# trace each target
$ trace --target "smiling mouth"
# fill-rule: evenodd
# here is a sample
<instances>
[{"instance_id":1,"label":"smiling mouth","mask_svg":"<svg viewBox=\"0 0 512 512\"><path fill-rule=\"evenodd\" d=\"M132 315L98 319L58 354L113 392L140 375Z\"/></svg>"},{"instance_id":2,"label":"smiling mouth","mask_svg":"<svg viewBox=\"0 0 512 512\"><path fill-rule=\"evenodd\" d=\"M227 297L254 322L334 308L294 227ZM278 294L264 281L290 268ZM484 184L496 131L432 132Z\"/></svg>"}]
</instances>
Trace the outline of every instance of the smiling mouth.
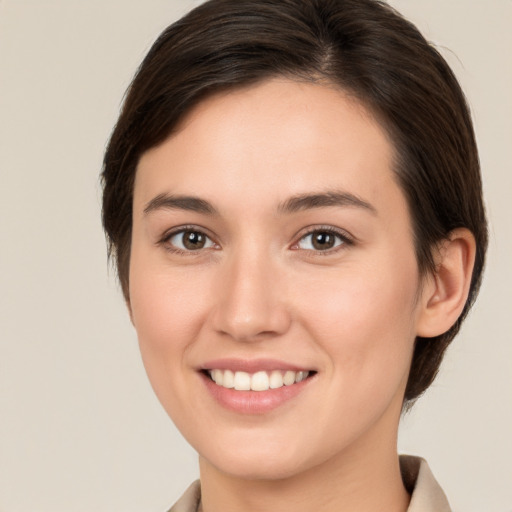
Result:
<instances>
[{"instance_id":1,"label":"smiling mouth","mask_svg":"<svg viewBox=\"0 0 512 512\"><path fill-rule=\"evenodd\" d=\"M235 371L219 369L212 369L210 370L205 370L205 374L216 384L221 387L228 389L233 389L239 391L267 391L273 389L278 389L284 386L291 386L304 380L310 377L317 372L311 371L295 371L287 370L259 371L254 373L250 373L242 371Z\"/></svg>"}]
</instances>

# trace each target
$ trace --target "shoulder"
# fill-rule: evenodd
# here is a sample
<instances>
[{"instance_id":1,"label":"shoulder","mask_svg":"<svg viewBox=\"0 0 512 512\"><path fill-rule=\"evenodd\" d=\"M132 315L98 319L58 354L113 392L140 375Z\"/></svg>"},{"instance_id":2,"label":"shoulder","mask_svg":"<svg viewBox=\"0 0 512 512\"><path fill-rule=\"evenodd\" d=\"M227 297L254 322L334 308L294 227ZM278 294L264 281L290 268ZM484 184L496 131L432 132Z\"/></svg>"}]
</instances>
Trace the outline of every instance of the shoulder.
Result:
<instances>
[{"instance_id":1,"label":"shoulder","mask_svg":"<svg viewBox=\"0 0 512 512\"><path fill-rule=\"evenodd\" d=\"M419 457L400 455L400 466L403 480L406 488L411 495L411 501L407 512L451 512L450 506L444 493L434 476L425 460Z\"/></svg>"},{"instance_id":2,"label":"shoulder","mask_svg":"<svg viewBox=\"0 0 512 512\"><path fill-rule=\"evenodd\" d=\"M172 507L168 512L196 512L199 510L200 498L201 494L200 489L200 484L199 479L190 485L185 492L181 497Z\"/></svg>"}]
</instances>

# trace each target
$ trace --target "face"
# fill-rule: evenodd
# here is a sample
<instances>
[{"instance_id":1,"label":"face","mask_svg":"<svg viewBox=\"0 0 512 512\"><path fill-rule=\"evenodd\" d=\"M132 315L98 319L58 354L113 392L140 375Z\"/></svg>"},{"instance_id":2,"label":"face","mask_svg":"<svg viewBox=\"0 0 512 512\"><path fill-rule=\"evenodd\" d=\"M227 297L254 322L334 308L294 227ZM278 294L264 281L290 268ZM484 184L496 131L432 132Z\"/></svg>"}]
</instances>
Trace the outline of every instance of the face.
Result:
<instances>
[{"instance_id":1,"label":"face","mask_svg":"<svg viewBox=\"0 0 512 512\"><path fill-rule=\"evenodd\" d=\"M378 446L393 446L420 313L419 279L407 204L392 172L392 145L379 125L363 107L333 87L275 79L249 88L212 97L197 106L168 140L141 156L135 181L130 277L130 310L147 373L158 398L179 429L200 455L203 463L232 475L255 478L281 478L330 462L378 453Z\"/></svg>"}]
</instances>

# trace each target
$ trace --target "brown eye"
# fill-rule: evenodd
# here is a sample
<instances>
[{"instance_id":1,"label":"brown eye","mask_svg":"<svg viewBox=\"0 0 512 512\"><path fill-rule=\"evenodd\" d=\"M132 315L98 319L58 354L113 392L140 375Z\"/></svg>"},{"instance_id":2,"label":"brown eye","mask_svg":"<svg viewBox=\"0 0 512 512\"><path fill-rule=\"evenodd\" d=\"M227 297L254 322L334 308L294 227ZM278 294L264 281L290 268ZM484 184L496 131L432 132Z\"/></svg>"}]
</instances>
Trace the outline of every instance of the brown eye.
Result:
<instances>
[{"instance_id":1,"label":"brown eye","mask_svg":"<svg viewBox=\"0 0 512 512\"><path fill-rule=\"evenodd\" d=\"M317 251L326 251L337 247L347 242L347 240L341 235L330 231L322 230L316 230L302 237L298 244L298 248L303 249Z\"/></svg>"},{"instance_id":2,"label":"brown eye","mask_svg":"<svg viewBox=\"0 0 512 512\"><path fill-rule=\"evenodd\" d=\"M312 234L312 244L315 249L321 250L330 249L334 246L336 241L335 236L330 233L322 232Z\"/></svg>"},{"instance_id":3,"label":"brown eye","mask_svg":"<svg viewBox=\"0 0 512 512\"><path fill-rule=\"evenodd\" d=\"M203 248L206 242L206 237L200 233L191 231L185 232L182 236L182 240L184 247L190 250L195 250Z\"/></svg>"},{"instance_id":4,"label":"brown eye","mask_svg":"<svg viewBox=\"0 0 512 512\"><path fill-rule=\"evenodd\" d=\"M214 246L213 241L206 235L200 231L190 230L183 230L173 234L168 240L168 243L177 249L184 251L195 251L206 248L210 248Z\"/></svg>"}]
</instances>

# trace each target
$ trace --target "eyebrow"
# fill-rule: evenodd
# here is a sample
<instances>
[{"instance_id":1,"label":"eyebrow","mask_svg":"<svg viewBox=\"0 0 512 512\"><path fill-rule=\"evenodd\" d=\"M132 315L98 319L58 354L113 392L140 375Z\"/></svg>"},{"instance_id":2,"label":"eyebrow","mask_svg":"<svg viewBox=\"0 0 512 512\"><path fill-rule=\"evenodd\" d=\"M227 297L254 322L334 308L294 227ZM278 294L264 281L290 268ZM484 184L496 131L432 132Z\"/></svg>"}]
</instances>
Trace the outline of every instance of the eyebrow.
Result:
<instances>
[{"instance_id":1,"label":"eyebrow","mask_svg":"<svg viewBox=\"0 0 512 512\"><path fill-rule=\"evenodd\" d=\"M375 215L377 214L376 208L368 202L351 193L340 191L328 191L323 193L306 194L302 194L289 198L278 206L278 211L282 213L291 213L311 209L336 206L340 207L356 207L364 209Z\"/></svg>"},{"instance_id":2,"label":"eyebrow","mask_svg":"<svg viewBox=\"0 0 512 512\"><path fill-rule=\"evenodd\" d=\"M144 209L144 214L146 215L158 209L175 209L195 212L213 216L218 214L217 210L207 201L197 197L192 196L174 195L163 193L150 200Z\"/></svg>"},{"instance_id":3,"label":"eyebrow","mask_svg":"<svg viewBox=\"0 0 512 512\"><path fill-rule=\"evenodd\" d=\"M364 209L375 215L377 214L376 208L366 201L351 193L339 191L328 191L323 193L301 194L294 196L279 204L277 209L279 213L293 213L310 209L329 207L335 206L340 207L356 207ZM170 195L163 192L148 202L144 209L144 214L146 215L156 210L163 209L172 209L190 211L217 217L220 214L212 204L205 200L194 196L178 195Z\"/></svg>"}]
</instances>

